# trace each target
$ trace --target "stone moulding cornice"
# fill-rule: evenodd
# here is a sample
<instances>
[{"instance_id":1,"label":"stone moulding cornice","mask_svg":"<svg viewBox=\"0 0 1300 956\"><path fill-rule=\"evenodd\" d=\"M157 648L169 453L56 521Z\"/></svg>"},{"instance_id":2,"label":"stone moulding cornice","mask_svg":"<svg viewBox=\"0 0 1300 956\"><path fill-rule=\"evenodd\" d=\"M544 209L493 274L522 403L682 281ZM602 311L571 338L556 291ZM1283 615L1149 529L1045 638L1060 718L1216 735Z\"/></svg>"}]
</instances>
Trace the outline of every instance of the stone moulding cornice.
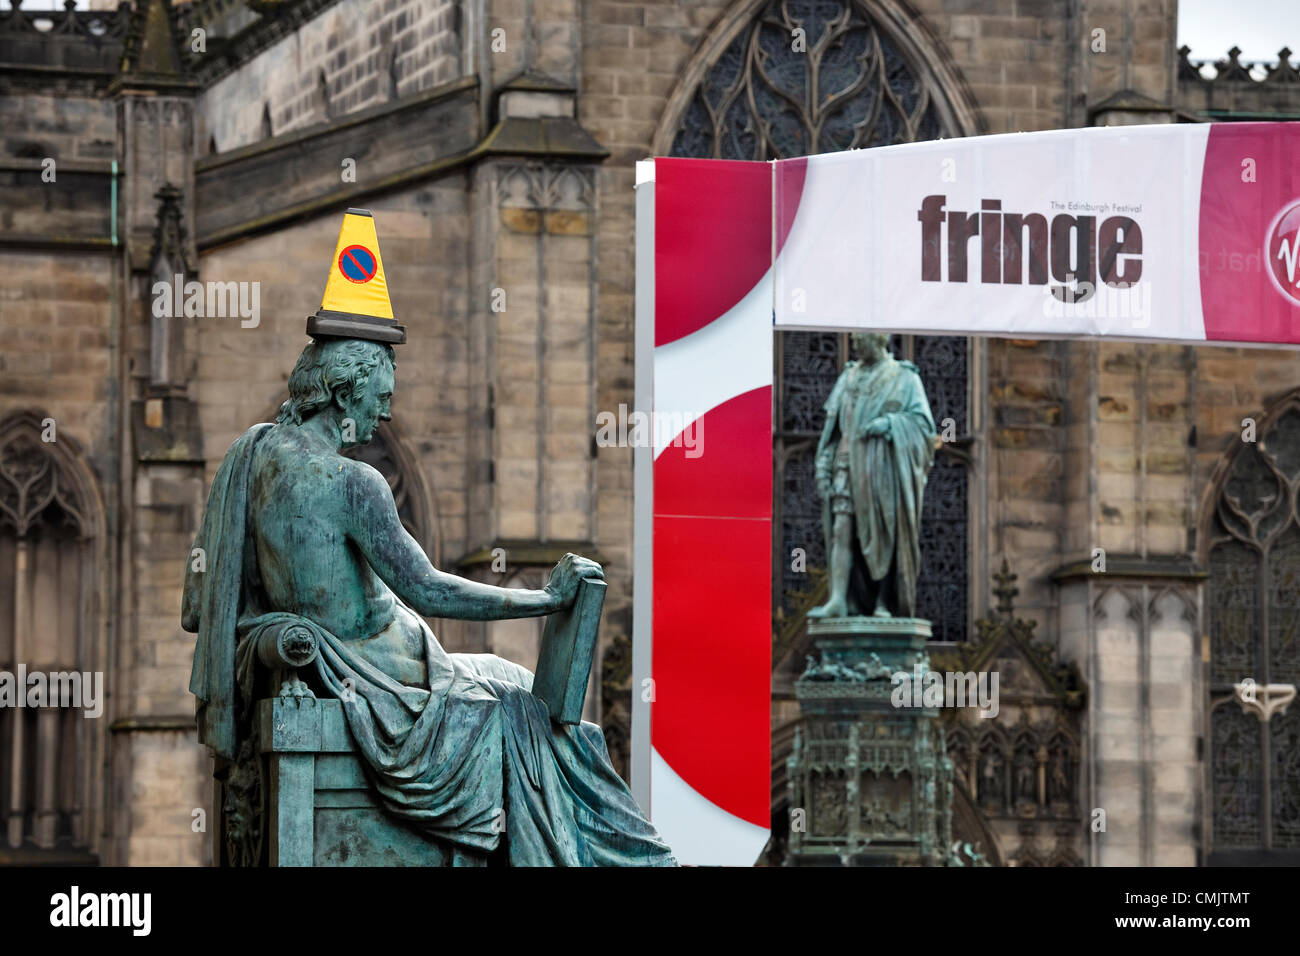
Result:
<instances>
[{"instance_id":1,"label":"stone moulding cornice","mask_svg":"<svg viewBox=\"0 0 1300 956\"><path fill-rule=\"evenodd\" d=\"M835 637L843 635L863 634L931 638L931 624L928 620L917 618L897 617L853 616L844 618L832 618L812 619L808 621L808 633L815 637Z\"/></svg>"},{"instance_id":2,"label":"stone moulding cornice","mask_svg":"<svg viewBox=\"0 0 1300 956\"><path fill-rule=\"evenodd\" d=\"M106 89L117 75L115 70L73 69L49 65L0 62L0 92L16 90L49 94L52 89L66 92L70 95L92 95Z\"/></svg>"},{"instance_id":3,"label":"stone moulding cornice","mask_svg":"<svg viewBox=\"0 0 1300 956\"><path fill-rule=\"evenodd\" d=\"M1086 558L1064 564L1049 575L1050 580L1056 583L1082 579L1113 579L1117 578L1195 581L1205 580L1208 576L1206 571L1197 567L1190 558L1159 558L1106 554L1104 571L1094 570L1092 559Z\"/></svg>"},{"instance_id":4,"label":"stone moulding cornice","mask_svg":"<svg viewBox=\"0 0 1300 956\"><path fill-rule=\"evenodd\" d=\"M25 235L8 233L0 236L0 248L62 252L75 252L113 254L121 247L113 243L112 238L93 237Z\"/></svg>"},{"instance_id":5,"label":"stone moulding cornice","mask_svg":"<svg viewBox=\"0 0 1300 956\"><path fill-rule=\"evenodd\" d=\"M68 172L89 175L99 175L107 177L115 175L122 176L121 169L114 174L112 160L80 160L59 158L56 164L58 173ZM0 159L0 172L18 171L41 172L45 167L45 160L35 158L5 157Z\"/></svg>"},{"instance_id":6,"label":"stone moulding cornice","mask_svg":"<svg viewBox=\"0 0 1300 956\"><path fill-rule=\"evenodd\" d=\"M318 123L274 136L246 146L201 158L195 161L195 173L207 172L241 161L297 146L309 146L310 142L327 133L333 133L364 125L380 118L409 111L418 111L478 86L478 78L471 76L457 79L420 93L351 113L334 120Z\"/></svg>"},{"instance_id":7,"label":"stone moulding cornice","mask_svg":"<svg viewBox=\"0 0 1300 956\"><path fill-rule=\"evenodd\" d=\"M110 725L109 730L114 733L131 732L174 732L178 731L197 732L197 725L193 715L142 715L117 719Z\"/></svg>"},{"instance_id":8,"label":"stone moulding cornice","mask_svg":"<svg viewBox=\"0 0 1300 956\"><path fill-rule=\"evenodd\" d=\"M531 118L509 117L500 121L477 148L490 155L535 157L587 162L601 162L610 156L610 152L603 147L574 119L563 117L547 117Z\"/></svg>"},{"instance_id":9,"label":"stone moulding cornice","mask_svg":"<svg viewBox=\"0 0 1300 956\"><path fill-rule=\"evenodd\" d=\"M1159 101L1132 89L1125 89L1112 94L1104 99L1087 107L1087 122L1089 126L1093 125L1097 116L1110 112L1152 114L1179 115L1179 111L1170 104Z\"/></svg>"},{"instance_id":10,"label":"stone moulding cornice","mask_svg":"<svg viewBox=\"0 0 1300 956\"><path fill-rule=\"evenodd\" d=\"M171 74L134 72L116 76L109 82L106 91L109 96L127 95L131 94L144 95L170 94L174 95L191 96L197 95L201 88L199 81Z\"/></svg>"}]
</instances>

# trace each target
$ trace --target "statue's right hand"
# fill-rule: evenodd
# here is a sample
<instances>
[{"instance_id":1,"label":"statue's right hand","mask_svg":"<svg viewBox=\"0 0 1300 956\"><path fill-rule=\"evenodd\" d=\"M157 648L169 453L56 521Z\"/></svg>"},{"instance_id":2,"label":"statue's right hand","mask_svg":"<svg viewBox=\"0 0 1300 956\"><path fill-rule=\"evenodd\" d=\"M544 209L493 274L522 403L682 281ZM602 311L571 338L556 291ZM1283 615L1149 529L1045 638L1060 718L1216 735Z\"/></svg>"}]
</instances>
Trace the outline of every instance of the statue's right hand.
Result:
<instances>
[{"instance_id":1,"label":"statue's right hand","mask_svg":"<svg viewBox=\"0 0 1300 956\"><path fill-rule=\"evenodd\" d=\"M890 424L888 419L884 417L878 417L862 425L859 430L859 438L888 437L890 430Z\"/></svg>"},{"instance_id":2,"label":"statue's right hand","mask_svg":"<svg viewBox=\"0 0 1300 956\"><path fill-rule=\"evenodd\" d=\"M569 608L575 600L579 583L584 577L594 577L603 578L603 570L598 563L571 553L566 553L552 571L545 590L554 596L562 608Z\"/></svg>"}]
</instances>

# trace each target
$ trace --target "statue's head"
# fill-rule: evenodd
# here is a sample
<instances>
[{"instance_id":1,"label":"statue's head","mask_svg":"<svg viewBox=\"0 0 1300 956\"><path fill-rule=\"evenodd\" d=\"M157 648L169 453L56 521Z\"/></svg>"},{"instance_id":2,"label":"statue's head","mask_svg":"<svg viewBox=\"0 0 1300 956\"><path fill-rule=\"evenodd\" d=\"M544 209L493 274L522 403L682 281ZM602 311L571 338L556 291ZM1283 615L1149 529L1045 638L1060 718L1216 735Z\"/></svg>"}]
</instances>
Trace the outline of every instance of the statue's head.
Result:
<instances>
[{"instance_id":1,"label":"statue's head","mask_svg":"<svg viewBox=\"0 0 1300 956\"><path fill-rule=\"evenodd\" d=\"M854 333L851 338L854 351L868 363L874 363L888 353L889 335L884 333Z\"/></svg>"},{"instance_id":2,"label":"statue's head","mask_svg":"<svg viewBox=\"0 0 1300 956\"><path fill-rule=\"evenodd\" d=\"M356 439L345 444L360 444L370 441L379 422L391 420L390 405L395 383L395 355L391 345L360 339L326 339L313 342L304 348L289 379L289 399L282 405L277 421L282 424L300 424L316 415L324 413L334 415L340 423L351 420Z\"/></svg>"}]
</instances>

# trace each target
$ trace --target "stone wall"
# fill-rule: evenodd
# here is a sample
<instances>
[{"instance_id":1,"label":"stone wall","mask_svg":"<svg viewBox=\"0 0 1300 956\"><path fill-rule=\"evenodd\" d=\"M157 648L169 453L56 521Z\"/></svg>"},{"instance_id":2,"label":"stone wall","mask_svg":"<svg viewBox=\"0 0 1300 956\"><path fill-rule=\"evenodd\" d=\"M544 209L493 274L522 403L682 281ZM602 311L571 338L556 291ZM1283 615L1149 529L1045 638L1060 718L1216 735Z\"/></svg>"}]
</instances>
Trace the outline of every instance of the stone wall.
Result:
<instances>
[{"instance_id":1,"label":"stone wall","mask_svg":"<svg viewBox=\"0 0 1300 956\"><path fill-rule=\"evenodd\" d=\"M7 249L0 251L0 264L11 276L22 275L24 279L0 289L0 417L24 408L41 409L56 420L59 435L71 438L84 450L99 481L112 481L110 464L115 454L111 404L114 374L110 360L112 259L91 253L69 253L34 256Z\"/></svg>"},{"instance_id":2,"label":"stone wall","mask_svg":"<svg viewBox=\"0 0 1300 956\"><path fill-rule=\"evenodd\" d=\"M1244 422L1248 417L1258 423L1270 406L1286 393L1300 386L1300 356L1289 350L1207 346L1196 349L1197 373L1194 401L1196 433L1194 494L1199 518L1218 466L1243 440Z\"/></svg>"},{"instance_id":3,"label":"stone wall","mask_svg":"<svg viewBox=\"0 0 1300 956\"><path fill-rule=\"evenodd\" d=\"M1049 608L1054 606L1055 594L1046 576L1062 562L1067 467L1066 392L1078 378L1071 374L1069 343L1020 340L994 340L989 343L987 381L990 409L989 448L989 485L990 567L998 566L1000 556L1007 556L1019 577L1020 593L1016 601L1018 615L1038 622L1040 637L1051 635Z\"/></svg>"},{"instance_id":4,"label":"stone wall","mask_svg":"<svg viewBox=\"0 0 1300 956\"><path fill-rule=\"evenodd\" d=\"M0 99L0 157L51 157L57 160L109 160L115 157L116 131L115 111L111 101L91 97L26 94L8 91Z\"/></svg>"},{"instance_id":5,"label":"stone wall","mask_svg":"<svg viewBox=\"0 0 1300 956\"><path fill-rule=\"evenodd\" d=\"M363 108L428 89L464 74L459 6L454 0L343 0L209 87L200 98L197 140L202 155L213 139L219 152L235 149L264 139L263 112L268 110L273 135L347 115Z\"/></svg>"}]
</instances>

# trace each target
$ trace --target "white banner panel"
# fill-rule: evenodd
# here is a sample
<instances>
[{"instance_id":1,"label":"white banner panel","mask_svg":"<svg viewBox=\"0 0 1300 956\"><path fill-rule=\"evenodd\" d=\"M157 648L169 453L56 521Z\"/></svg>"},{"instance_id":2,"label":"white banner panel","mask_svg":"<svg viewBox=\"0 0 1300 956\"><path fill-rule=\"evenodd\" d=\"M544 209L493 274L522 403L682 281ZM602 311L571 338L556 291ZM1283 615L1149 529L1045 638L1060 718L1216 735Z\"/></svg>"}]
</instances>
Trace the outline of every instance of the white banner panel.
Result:
<instances>
[{"instance_id":1,"label":"white banner panel","mask_svg":"<svg viewBox=\"0 0 1300 956\"><path fill-rule=\"evenodd\" d=\"M1300 197L1300 131L1295 124L1207 124L1084 129L988 136L830 154L776 163L774 322L785 328L870 328L931 333L1019 336L1099 336L1186 341L1298 342L1300 330L1299 214L1290 215Z\"/></svg>"}]
</instances>

